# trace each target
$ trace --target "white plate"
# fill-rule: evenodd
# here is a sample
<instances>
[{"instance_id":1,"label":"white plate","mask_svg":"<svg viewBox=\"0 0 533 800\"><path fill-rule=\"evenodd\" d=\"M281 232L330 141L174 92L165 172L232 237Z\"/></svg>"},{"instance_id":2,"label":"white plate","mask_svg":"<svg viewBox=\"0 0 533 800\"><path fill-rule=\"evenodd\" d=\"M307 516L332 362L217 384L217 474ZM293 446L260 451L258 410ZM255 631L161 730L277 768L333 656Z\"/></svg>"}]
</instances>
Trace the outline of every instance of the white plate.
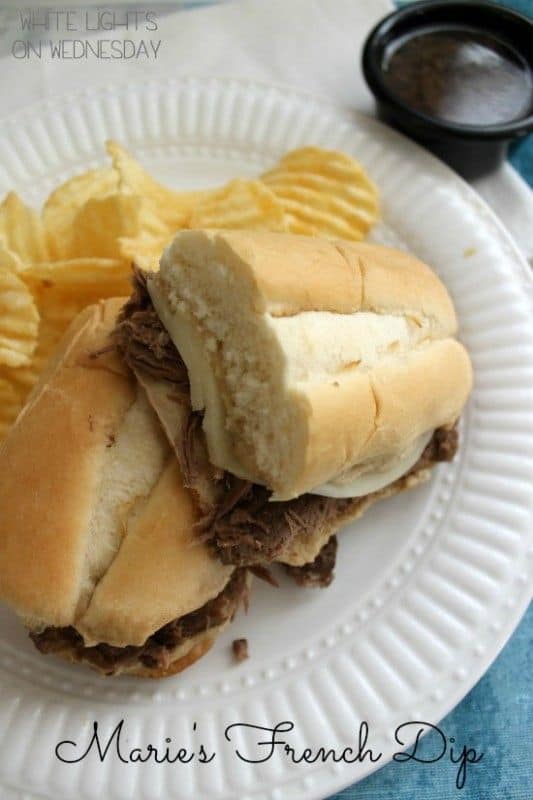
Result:
<instances>
[{"instance_id":1,"label":"white plate","mask_svg":"<svg viewBox=\"0 0 533 800\"><path fill-rule=\"evenodd\" d=\"M253 741L244 734L230 743L223 736L227 724L241 722L271 727L282 720L293 720L296 730L286 738L296 749L353 745L361 719L369 722L372 749L384 752L379 767L399 748L393 737L397 724L411 720L439 721L487 669L518 622L529 598L532 565L533 389L533 341L526 290L527 270L508 235L480 198L444 166L405 139L363 116L345 115L302 95L248 83L188 80L93 93L31 109L1 124L0 193L13 188L37 205L60 180L103 161L103 141L111 136L125 142L158 178L177 187L205 186L239 175L255 175L290 148L310 143L342 149L359 158L381 189L385 225L377 232L378 239L400 242L436 267L457 303L462 337L472 354L476 378L474 394L463 419L461 452L453 464L437 470L430 484L380 504L341 537L336 581L328 590L300 590L285 579L277 592L257 581L249 616L242 615L206 658L180 677L156 683L130 679L110 680L37 654L16 618L4 608L0 616L0 779L13 799L28 791L57 800L140 798L148 800L247 798L320 798L366 775L372 765L291 765L280 753L261 765L247 765L235 756L236 742L252 757ZM86 744L95 719L107 734L124 718L127 748L172 739L173 744L197 749L202 741L218 755L210 765L123 765L115 756L101 764L94 755L73 766L55 758L54 746L65 738ZM237 667L228 650L233 637L248 637L252 658Z\"/></svg>"}]
</instances>

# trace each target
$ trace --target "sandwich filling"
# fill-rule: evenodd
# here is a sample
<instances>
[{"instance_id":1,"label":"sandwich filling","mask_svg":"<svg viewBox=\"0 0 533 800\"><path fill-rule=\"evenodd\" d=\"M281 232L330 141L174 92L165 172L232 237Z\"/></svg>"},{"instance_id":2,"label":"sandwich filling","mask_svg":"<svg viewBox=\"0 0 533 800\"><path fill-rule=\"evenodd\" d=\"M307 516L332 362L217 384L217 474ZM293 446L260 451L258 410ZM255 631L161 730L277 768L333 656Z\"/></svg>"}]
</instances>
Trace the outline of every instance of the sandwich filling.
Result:
<instances>
[{"instance_id":1,"label":"sandwich filling","mask_svg":"<svg viewBox=\"0 0 533 800\"><path fill-rule=\"evenodd\" d=\"M137 667L165 671L171 666L179 649L186 650L184 646L194 638L220 627L232 620L241 603L247 600L246 569L236 569L225 588L215 597L199 609L170 622L151 635L142 646L117 647L104 643L89 647L85 646L83 638L74 626L64 627L48 627L40 632L31 632L30 637L39 651L44 654L58 654L67 656L73 661L87 664L109 675Z\"/></svg>"},{"instance_id":2,"label":"sandwich filling","mask_svg":"<svg viewBox=\"0 0 533 800\"><path fill-rule=\"evenodd\" d=\"M186 485L194 491L204 514L198 526L201 537L212 545L223 563L242 566L264 564L281 560L296 537L308 537L318 529L333 531L337 522L354 516L375 500L409 486L416 475L422 477L436 462L451 460L456 453L458 436L455 427L436 429L427 442L422 442L414 462L405 466L405 472L388 483L357 497L332 497L308 493L287 501L272 501L269 489L213 467L209 461L202 424L202 413L193 410L187 368L154 307L146 286L146 276L137 270L135 274L134 291L119 320L114 336L121 354L143 384L175 447ZM164 393L166 404L179 406L180 414L179 425L165 424L164 404L160 402L162 384L166 387ZM331 574L334 564L333 545L324 560ZM322 569L321 585L327 585L328 578ZM305 583L305 570L299 578ZM159 397L152 393L156 386Z\"/></svg>"}]
</instances>

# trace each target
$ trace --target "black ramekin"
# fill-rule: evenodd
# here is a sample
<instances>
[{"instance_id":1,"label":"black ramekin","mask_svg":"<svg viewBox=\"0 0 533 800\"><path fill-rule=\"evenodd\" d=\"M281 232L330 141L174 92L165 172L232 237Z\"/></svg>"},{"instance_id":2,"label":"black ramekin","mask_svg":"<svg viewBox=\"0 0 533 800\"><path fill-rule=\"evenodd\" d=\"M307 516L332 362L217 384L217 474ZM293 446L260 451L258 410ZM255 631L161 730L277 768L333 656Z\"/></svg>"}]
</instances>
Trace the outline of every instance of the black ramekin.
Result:
<instances>
[{"instance_id":1,"label":"black ramekin","mask_svg":"<svg viewBox=\"0 0 533 800\"><path fill-rule=\"evenodd\" d=\"M497 168L505 157L508 145L512 140L533 131L533 107L523 118L506 123L481 127L453 123L416 111L399 98L387 84L382 67L385 50L396 39L412 33L420 28L458 25L496 36L524 59L533 74L533 22L520 14L489 2L456 2L452 0L423 0L391 13L377 24L366 39L362 56L362 67L367 84L375 96L379 118L397 128L422 144L468 179L476 178Z\"/></svg>"}]
</instances>

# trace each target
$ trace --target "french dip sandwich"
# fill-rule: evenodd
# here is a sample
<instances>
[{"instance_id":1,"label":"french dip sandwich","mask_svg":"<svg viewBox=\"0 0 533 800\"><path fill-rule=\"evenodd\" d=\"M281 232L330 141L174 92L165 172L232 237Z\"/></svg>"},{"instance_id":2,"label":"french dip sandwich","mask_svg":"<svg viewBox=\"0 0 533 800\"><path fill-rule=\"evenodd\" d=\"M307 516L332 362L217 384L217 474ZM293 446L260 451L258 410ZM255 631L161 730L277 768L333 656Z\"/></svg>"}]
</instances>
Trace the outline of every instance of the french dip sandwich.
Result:
<instances>
[{"instance_id":1,"label":"french dip sandwich","mask_svg":"<svg viewBox=\"0 0 533 800\"><path fill-rule=\"evenodd\" d=\"M457 322L453 304L443 284L429 267L411 256L390 248L282 234L238 231L182 231L163 254L159 273L136 272L134 292L120 317L113 337L158 415L177 456L186 486L190 487L202 516L198 528L225 564L242 566L283 562L303 581L327 584L334 562L334 534L343 523L360 516L371 503L421 483L438 462L452 459L457 447L456 424L472 387L472 371L467 351L456 338Z\"/></svg>"},{"instance_id":2,"label":"french dip sandwich","mask_svg":"<svg viewBox=\"0 0 533 800\"><path fill-rule=\"evenodd\" d=\"M179 465L143 390L108 341L123 300L109 300L88 308L73 322L60 347L0 450L0 597L21 616L37 648L44 653L56 653L72 661L85 663L105 674L126 673L139 676L162 677L176 673L201 658L247 596L247 571L221 562L193 533L200 515L189 491L184 486Z\"/></svg>"}]
</instances>

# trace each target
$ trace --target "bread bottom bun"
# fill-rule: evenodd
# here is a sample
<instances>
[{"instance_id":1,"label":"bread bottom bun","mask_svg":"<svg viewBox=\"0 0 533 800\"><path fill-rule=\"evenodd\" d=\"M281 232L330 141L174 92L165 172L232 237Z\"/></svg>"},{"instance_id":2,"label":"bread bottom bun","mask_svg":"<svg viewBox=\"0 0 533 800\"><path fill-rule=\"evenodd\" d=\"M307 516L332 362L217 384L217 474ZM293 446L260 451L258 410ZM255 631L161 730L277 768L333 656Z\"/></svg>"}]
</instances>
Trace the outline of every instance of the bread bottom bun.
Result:
<instances>
[{"instance_id":1,"label":"bread bottom bun","mask_svg":"<svg viewBox=\"0 0 533 800\"><path fill-rule=\"evenodd\" d=\"M140 677L157 678L171 676L185 669L204 655L212 646L216 638L233 619L241 603L246 604L252 576L245 570L239 569L234 571L224 590L215 598L193 613L177 619L157 631L141 646L114 647L103 642L96 646L86 646L80 633L73 627L58 629L30 630L30 636L40 653L57 655L73 663L86 665L105 676L124 674Z\"/></svg>"},{"instance_id":2,"label":"bread bottom bun","mask_svg":"<svg viewBox=\"0 0 533 800\"><path fill-rule=\"evenodd\" d=\"M154 668L155 669L142 668L138 670L134 669L129 674L136 677L155 679L170 677L174 676L193 664L198 660L206 653L210 650L214 642L213 638L208 641L206 636L206 641L198 644L186 655L172 663L166 670Z\"/></svg>"},{"instance_id":3,"label":"bread bottom bun","mask_svg":"<svg viewBox=\"0 0 533 800\"><path fill-rule=\"evenodd\" d=\"M164 668L155 667L150 669L137 661L120 667L114 672L112 676L123 675L155 679L173 676L184 670L193 664L209 651L218 635L228 625L228 622L192 637L177 648L171 656L171 661L168 667ZM65 650L56 654L71 663L83 664L102 675L108 677L110 673L79 656L72 651Z\"/></svg>"}]
</instances>

